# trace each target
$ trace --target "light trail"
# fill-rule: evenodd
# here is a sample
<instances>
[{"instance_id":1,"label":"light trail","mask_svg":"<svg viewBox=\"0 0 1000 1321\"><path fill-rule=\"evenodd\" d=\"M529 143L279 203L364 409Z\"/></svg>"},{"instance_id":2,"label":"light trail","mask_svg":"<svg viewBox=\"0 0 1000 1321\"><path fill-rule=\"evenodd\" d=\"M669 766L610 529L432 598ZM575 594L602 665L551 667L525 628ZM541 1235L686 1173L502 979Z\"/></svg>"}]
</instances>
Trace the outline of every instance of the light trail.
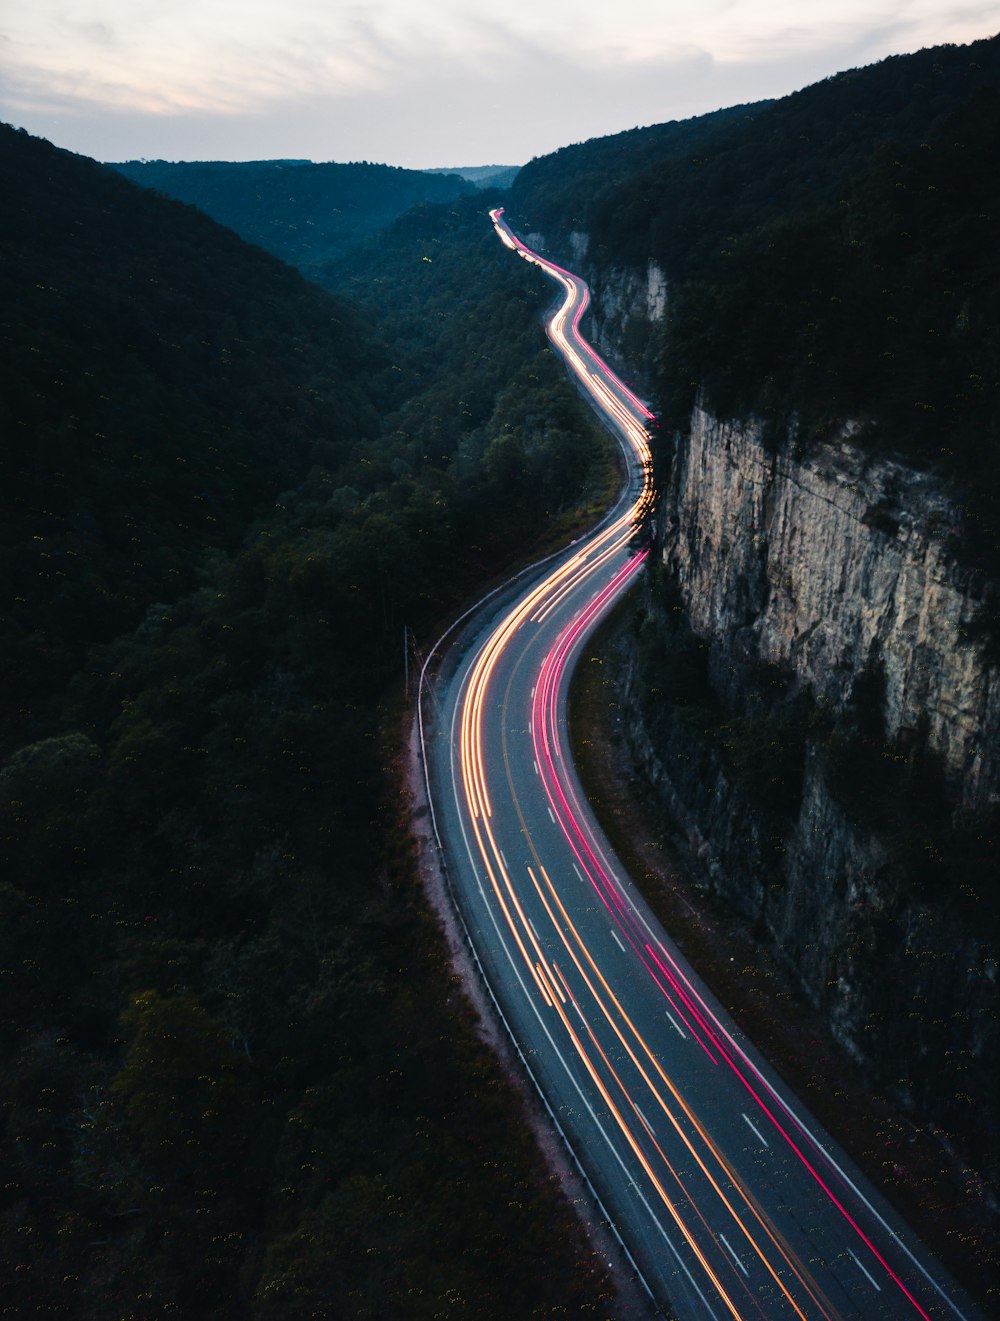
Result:
<instances>
[{"instance_id":1,"label":"light trail","mask_svg":"<svg viewBox=\"0 0 1000 1321\"><path fill-rule=\"evenodd\" d=\"M544 868L539 868L549 893L547 899L534 874L533 880L551 921L596 1006L624 1048L649 1091L720 1200L783 1291L788 1293L734 1205L727 1196L686 1133L676 1112L672 1110L630 1043L630 1037L646 1057L679 1109L719 1165L721 1174L738 1189L748 1209L761 1226L784 1261L800 1279L808 1292L812 1293L787 1245L765 1216L665 1071L660 1062L621 1004L566 909ZM803 1316L794 1301L790 1300L797 1315ZM834 1315L829 1310L822 1315Z\"/></svg>"},{"instance_id":2,"label":"light trail","mask_svg":"<svg viewBox=\"0 0 1000 1321\"><path fill-rule=\"evenodd\" d=\"M600 864L570 806L556 766L560 722L559 699L562 672L586 624L585 615L569 626L546 657L534 697L532 724L536 742L535 753L552 810L580 864L639 959L713 1063L724 1062L731 1069L784 1140L797 1159L921 1317L931 1321L927 1312L883 1255L751 1083L713 1029L699 998L689 991L648 942L642 945L637 941L637 925L615 876ZM612 937L624 951L622 940L611 930ZM679 998L686 1013L677 1004Z\"/></svg>"},{"instance_id":3,"label":"light trail","mask_svg":"<svg viewBox=\"0 0 1000 1321\"><path fill-rule=\"evenodd\" d=\"M626 548L638 512L643 509L651 496L651 469L648 433L583 361L582 356L566 340L565 324L567 311L577 299L577 285L565 272L559 275L567 297L552 321L551 332L585 387L618 424L633 447L644 477L641 489L631 508L586 548L550 574L503 619L488 640L471 671L463 704L462 770L467 795L472 805L471 827L488 876L495 882L495 873L502 873L510 898L538 958L528 957L520 931L511 924L511 933L537 983L547 1007L556 1007L553 986L559 983L544 974L544 960L533 924L524 916L482 808L486 804L482 724L488 685L503 652L525 620L540 624L594 573ZM534 710L554 701L562 671L576 643L592 628L595 621L626 589L645 558L645 552L626 561L610 581L590 601L549 654L533 691ZM677 1209L645 1155L640 1161L672 1218L733 1316L741 1315ZM594 1078L629 1146L639 1152L637 1139L596 1072L596 1067L566 1018L563 1022L586 1069ZM558 722L542 724L542 744L533 763L538 768L561 756ZM653 1131L638 1106L612 1068L611 1072L649 1136ZM574 335L582 310L578 306L572 324ZM510 923L510 908L505 900L500 908ZM785 1290L797 1317L805 1317ZM625 948L613 928L611 934L624 953ZM548 268L534 254L529 259ZM665 1103L653 1089L660 1106ZM652 415L640 405L644 417Z\"/></svg>"},{"instance_id":4,"label":"light trail","mask_svg":"<svg viewBox=\"0 0 1000 1321\"><path fill-rule=\"evenodd\" d=\"M578 334L588 295L582 280L527 249L509 230L498 209L489 214L504 245L546 272L565 293L547 328L551 342L632 455L633 489L598 529L552 566L500 614L456 680L451 753L457 822L473 876L517 985L571 1086L687 1282L698 1314L820 1321L867 1315L852 1299L851 1284L832 1264L847 1258L886 1299L869 1266L893 1284L912 1315L934 1321L873 1236L879 1231L919 1269L958 1318L962 1313L748 1056L653 928L604 852L583 809L562 743L568 676L583 644L601 618L634 582L649 552L629 550L633 534L653 499L648 409ZM728 1155L715 1128L715 1090L724 1088L733 1126L748 1125L759 1142L757 1165L780 1156L805 1173L798 1194L810 1208L822 1201L836 1212L823 1233L847 1229L868 1265L840 1240L823 1261L797 1224L779 1226L759 1187L760 1170L737 1168L745 1143ZM624 985L601 966L620 968L623 953L649 989L642 1004L662 996L650 1039L625 1005ZM541 854L552 856L551 835L564 840L563 881L572 874L573 903L580 912L581 884L597 903L586 936ZM508 754L508 703L522 665L529 668L514 723L523 726L524 806ZM526 856L533 860L511 871L506 860ZM507 781L496 771L499 737ZM862 1227L860 1215L871 1214L879 1230ZM707 1081L691 1089L691 1070Z\"/></svg>"},{"instance_id":5,"label":"light trail","mask_svg":"<svg viewBox=\"0 0 1000 1321\"><path fill-rule=\"evenodd\" d=\"M524 621L541 623L593 574L626 548L636 519L651 497L651 466L648 433L583 360L577 328L583 309L575 280L515 243L514 250L555 276L567 295L551 324L550 333L582 384L620 428L633 448L643 475L642 487L632 506L587 546L550 574L508 613L491 635L471 671L463 705L463 775L467 795L472 806L472 830L487 874L499 894L497 872L502 876L510 903L500 902L515 941L548 1007L556 1007L534 931L524 915L486 817L489 813L485 779L482 724L490 678ZM532 731L536 739L535 762L541 768L551 814L574 844L567 822L568 807L555 771L555 759L561 757L558 705L562 674L577 644L630 583L645 558L645 553L627 559L607 585L596 593L547 654L532 694ZM733 1316L740 1314L644 1155L642 1165L685 1239ZM624 912L616 887L607 883L599 896L620 925ZM630 1148L638 1143L619 1109L612 1107L613 1115ZM764 1261L801 1321L806 1318L768 1262ZM759 1255L764 1256L744 1222L734 1212L734 1218ZM567 312L576 304L571 324L575 344L570 344L565 327ZM785 1250L782 1255L801 1281L805 1273ZM528 955L521 932L535 948L536 960ZM511 906L522 920L519 931L511 920ZM579 858L589 875L594 859ZM595 1067L589 1056L582 1061L593 1076ZM612 928L611 935L624 953L626 947ZM825 1306L821 1314L832 1319L837 1313ZM808 1294L816 1302L818 1290L806 1285ZM570 1036L579 1055L579 1040L570 1029ZM665 1102L654 1087L653 1094L661 1108ZM599 1082L601 1094L610 1100L604 1084ZM638 404L644 416L652 416L644 405ZM629 1096L629 1105L638 1112L637 1103ZM497 212L493 221L501 234ZM635 398L621 385L626 397ZM692 1035L701 1040L689 1022ZM631 947L636 941L628 932Z\"/></svg>"}]
</instances>

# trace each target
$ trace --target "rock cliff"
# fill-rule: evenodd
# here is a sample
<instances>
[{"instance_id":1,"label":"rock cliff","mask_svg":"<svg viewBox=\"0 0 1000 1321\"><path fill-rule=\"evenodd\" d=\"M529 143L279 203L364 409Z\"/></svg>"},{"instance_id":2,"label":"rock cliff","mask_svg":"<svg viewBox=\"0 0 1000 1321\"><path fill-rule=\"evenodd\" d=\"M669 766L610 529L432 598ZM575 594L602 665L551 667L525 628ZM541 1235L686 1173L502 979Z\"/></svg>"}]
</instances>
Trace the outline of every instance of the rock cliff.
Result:
<instances>
[{"instance_id":1,"label":"rock cliff","mask_svg":"<svg viewBox=\"0 0 1000 1321\"><path fill-rule=\"evenodd\" d=\"M668 293L667 275L656 261L650 260L641 269L592 259L590 234L579 230L571 230L555 237L534 231L524 234L528 246L569 267L587 280L592 295L586 326L587 336L600 351L630 371L651 376L659 343L657 330L666 312Z\"/></svg>"},{"instance_id":2,"label":"rock cliff","mask_svg":"<svg viewBox=\"0 0 1000 1321\"><path fill-rule=\"evenodd\" d=\"M884 676L883 713L886 737L893 741L920 727L965 807L978 807L996 798L1000 777L1000 674L971 640L988 586L955 558L961 513L927 476L887 460L871 461L847 439L797 458L789 445L770 453L754 426L723 426L697 407L674 460L672 480L662 502L668 531L662 553L680 588L694 632L715 639L727 658L749 657L792 670L818 701L841 711L849 699L856 675L876 665ZM739 700L726 676L739 676L739 667L719 665L716 682L729 700Z\"/></svg>"},{"instance_id":3,"label":"rock cliff","mask_svg":"<svg viewBox=\"0 0 1000 1321\"><path fill-rule=\"evenodd\" d=\"M998 1187L997 1133L981 1117L994 1111L1000 1051L997 1027L997 826L1000 821L1000 679L995 652L979 638L996 588L961 562L961 510L929 475L866 454L850 426L832 443L801 452L792 435L775 444L755 424L723 425L699 406L675 442L659 504L657 560L634 610L623 677L623 709L634 754L663 806L669 829L699 884L775 950L810 1001L821 1007L839 1044L923 1124L937 1127ZM660 268L619 269L588 260L586 236L575 235L571 246L593 291L590 334L613 361L650 365L669 291Z\"/></svg>"},{"instance_id":4,"label":"rock cliff","mask_svg":"<svg viewBox=\"0 0 1000 1321\"><path fill-rule=\"evenodd\" d=\"M660 564L647 583L626 675L626 717L633 749L666 809L676 842L704 888L772 946L811 1002L822 1008L838 1043L922 1122L940 1128L997 1186L997 1135L981 1118L993 1108L998 1072L996 846L1000 675L987 650L970 639L989 587L955 557L957 511L927 477L885 460L871 463L847 440L800 457L789 443L770 453L756 428L724 426L696 408L689 432L680 437L660 507Z\"/></svg>"}]
</instances>

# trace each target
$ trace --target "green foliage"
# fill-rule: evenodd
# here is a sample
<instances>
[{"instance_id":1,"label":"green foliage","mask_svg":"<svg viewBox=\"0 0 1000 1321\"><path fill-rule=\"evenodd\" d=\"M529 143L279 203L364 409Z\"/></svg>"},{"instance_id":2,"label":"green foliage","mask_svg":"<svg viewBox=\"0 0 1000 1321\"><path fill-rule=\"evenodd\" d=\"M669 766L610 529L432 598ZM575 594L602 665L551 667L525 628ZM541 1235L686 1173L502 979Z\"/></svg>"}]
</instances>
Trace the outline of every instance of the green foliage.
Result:
<instances>
[{"instance_id":1,"label":"green foliage","mask_svg":"<svg viewBox=\"0 0 1000 1321\"><path fill-rule=\"evenodd\" d=\"M11 382L33 344L46 352L47 369L7 394L4 553L17 596L8 617L12 664L0 700L0 969L4 1187L0 1191L0 1290L9 1311L81 1317L368 1315L433 1315L447 1309L503 1318L591 1314L608 1289L563 1197L542 1174L516 1100L452 988L443 943L425 912L390 773L404 628L419 635L607 483L608 450L545 349L537 321L539 278L501 248L476 204L412 216L354 267L352 293L369 304L358 312L186 209L22 134L0 137L13 183L0 202L0 232L21 269L5 271L19 307L4 311ZM386 278L399 308L372 333ZM58 321L31 281L62 289ZM59 446L76 456L71 470L52 459ZM83 453L71 418L87 426Z\"/></svg>"},{"instance_id":2,"label":"green foliage","mask_svg":"<svg viewBox=\"0 0 1000 1321\"><path fill-rule=\"evenodd\" d=\"M524 165L511 186L508 205L528 229L541 232L548 238L564 238L571 230L589 231L594 213L618 195L618 191L679 153L692 151L715 138L716 134L736 122L751 121L769 102L731 107L694 118L633 129L567 146ZM628 204L638 225L645 221L644 200L630 199Z\"/></svg>"},{"instance_id":3,"label":"green foliage","mask_svg":"<svg viewBox=\"0 0 1000 1321\"><path fill-rule=\"evenodd\" d=\"M514 183L509 208L516 223L558 237L575 228L589 232L591 258L603 265L660 263L669 289L666 329L656 387L666 415L683 426L697 395L721 418L757 417L779 438L793 430L799 445L825 438L846 420L864 425L861 443L890 449L954 482L967 502L963 530L966 552L990 570L998 564L1000 281L996 261L1000 212L1000 37L961 46L942 46L837 75L782 100L585 143L530 163Z\"/></svg>"},{"instance_id":4,"label":"green foliage","mask_svg":"<svg viewBox=\"0 0 1000 1321\"><path fill-rule=\"evenodd\" d=\"M202 1177L232 1149L246 1123L241 1111L253 1102L244 1074L246 1063L232 1048L229 1031L190 994L166 998L154 989L134 994L121 1019L125 1045L122 1067L112 1080L111 1090L140 1147L171 1171L177 1164L197 1166Z\"/></svg>"},{"instance_id":5,"label":"green foliage","mask_svg":"<svg viewBox=\"0 0 1000 1321\"><path fill-rule=\"evenodd\" d=\"M402 213L421 203L443 203L476 190L473 184L452 173L413 170L367 162L318 164L301 161L215 162L170 162L158 161L129 161L112 167L134 182L194 206L251 242L308 272L319 265L342 256L363 239L380 231Z\"/></svg>"},{"instance_id":6,"label":"green foliage","mask_svg":"<svg viewBox=\"0 0 1000 1321\"><path fill-rule=\"evenodd\" d=\"M6 707L0 739L26 741L41 724L46 695L61 687L82 661L85 648L137 623L151 600L170 600L191 588L207 553L239 545L248 520L313 461L336 458L377 428L376 413L356 383L361 366L377 377L380 353L355 313L191 210L146 193L111 172L5 127L0 132L0 473L0 574L10 595L4 604L4 683L16 686L23 701Z\"/></svg>"}]
</instances>

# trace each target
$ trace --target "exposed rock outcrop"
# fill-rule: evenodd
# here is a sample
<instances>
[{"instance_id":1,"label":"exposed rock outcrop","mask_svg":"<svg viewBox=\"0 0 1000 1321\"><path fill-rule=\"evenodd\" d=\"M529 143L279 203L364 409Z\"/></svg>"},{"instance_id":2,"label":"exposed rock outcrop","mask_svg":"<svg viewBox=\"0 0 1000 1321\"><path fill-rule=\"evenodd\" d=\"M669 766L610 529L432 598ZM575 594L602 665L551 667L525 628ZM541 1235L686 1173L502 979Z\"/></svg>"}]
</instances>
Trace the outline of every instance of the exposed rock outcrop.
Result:
<instances>
[{"instance_id":1,"label":"exposed rock outcrop","mask_svg":"<svg viewBox=\"0 0 1000 1321\"><path fill-rule=\"evenodd\" d=\"M994 650L975 640L997 588L961 562L961 511L929 475L865 453L849 426L835 443L801 453L792 436L775 448L755 425L724 425L696 407L687 432L677 437L667 488L659 494L657 562L636 611L622 707L636 761L656 790L672 834L700 884L774 948L808 998L823 1010L836 1040L923 1124L938 1128L999 1187L998 1135L981 1115L993 1112L1000 1057L997 1017L997 902L994 897L1000 791L1000 678ZM644 269L595 268L579 235L575 245L594 298L589 333L612 361L651 366L668 295L666 278L652 262Z\"/></svg>"},{"instance_id":2,"label":"exposed rock outcrop","mask_svg":"<svg viewBox=\"0 0 1000 1321\"><path fill-rule=\"evenodd\" d=\"M655 335L651 334L652 328L663 319L667 307L668 285L666 274L654 260L648 260L645 269L611 267L605 270L586 268L592 296L589 333L600 348L627 356L630 349L635 356L631 359L634 366L649 367L649 352L655 349Z\"/></svg>"},{"instance_id":3,"label":"exposed rock outcrop","mask_svg":"<svg viewBox=\"0 0 1000 1321\"><path fill-rule=\"evenodd\" d=\"M791 443L770 452L756 427L724 426L697 408L688 434L678 437L668 488L660 495L660 566L647 586L625 685L625 708L632 747L665 807L675 839L703 887L773 946L809 999L822 1008L840 1045L923 1122L945 1131L995 1185L998 1178L997 1134L981 1121L983 1104L992 1107L1000 1061L997 1021L997 905L993 896L999 778L1000 675L988 651L969 637L990 587L956 557L958 512L927 476L885 460L870 462L848 439L800 457ZM682 657L698 661L694 682Z\"/></svg>"},{"instance_id":4,"label":"exposed rock outcrop","mask_svg":"<svg viewBox=\"0 0 1000 1321\"><path fill-rule=\"evenodd\" d=\"M689 435L679 447L663 508L668 529L663 555L680 587L693 631L720 641L721 650L789 668L818 700L842 710L859 672L878 664L885 678L883 715L888 739L925 726L928 747L942 756L948 778L969 808L995 800L1000 780L1000 673L969 640L988 586L954 557L961 513L927 476L886 460L871 462L847 440L796 459L788 446L770 454L755 427L722 426L700 409L694 409ZM716 682L730 702L740 699L726 676L738 678L739 670L719 664Z\"/></svg>"},{"instance_id":5,"label":"exposed rock outcrop","mask_svg":"<svg viewBox=\"0 0 1000 1321\"><path fill-rule=\"evenodd\" d=\"M525 244L555 261L566 264L587 280L592 296L585 329L588 339L613 361L642 376L651 375L658 343L657 328L666 313L669 291L666 273L652 258L643 268L603 264L592 259L590 237L587 232L574 230L559 236L556 241L537 231L525 233Z\"/></svg>"}]
</instances>

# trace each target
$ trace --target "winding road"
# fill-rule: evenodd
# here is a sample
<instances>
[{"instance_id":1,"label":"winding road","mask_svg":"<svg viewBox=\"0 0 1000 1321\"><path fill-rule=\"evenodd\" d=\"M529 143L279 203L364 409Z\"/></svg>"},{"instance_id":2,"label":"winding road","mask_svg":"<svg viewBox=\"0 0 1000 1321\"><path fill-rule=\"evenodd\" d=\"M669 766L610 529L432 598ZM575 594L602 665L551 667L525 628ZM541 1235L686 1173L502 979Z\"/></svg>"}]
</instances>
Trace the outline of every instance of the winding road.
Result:
<instances>
[{"instance_id":1,"label":"winding road","mask_svg":"<svg viewBox=\"0 0 1000 1321\"><path fill-rule=\"evenodd\" d=\"M634 549L633 526L651 497L648 424L652 415L581 337L578 326L589 296L582 280L526 248L496 211L490 213L501 242L561 285L565 297L548 322L549 338L622 445L629 477L617 505L592 533L485 599L460 622L432 680L422 675L420 717L429 800L449 885L485 979L534 1084L650 1299L650 1310L678 1318L947 1318L971 1321L981 1315L772 1072L687 964L616 859L584 797L571 758L566 728L567 689L574 663L593 628L636 579L648 551Z\"/></svg>"}]
</instances>

